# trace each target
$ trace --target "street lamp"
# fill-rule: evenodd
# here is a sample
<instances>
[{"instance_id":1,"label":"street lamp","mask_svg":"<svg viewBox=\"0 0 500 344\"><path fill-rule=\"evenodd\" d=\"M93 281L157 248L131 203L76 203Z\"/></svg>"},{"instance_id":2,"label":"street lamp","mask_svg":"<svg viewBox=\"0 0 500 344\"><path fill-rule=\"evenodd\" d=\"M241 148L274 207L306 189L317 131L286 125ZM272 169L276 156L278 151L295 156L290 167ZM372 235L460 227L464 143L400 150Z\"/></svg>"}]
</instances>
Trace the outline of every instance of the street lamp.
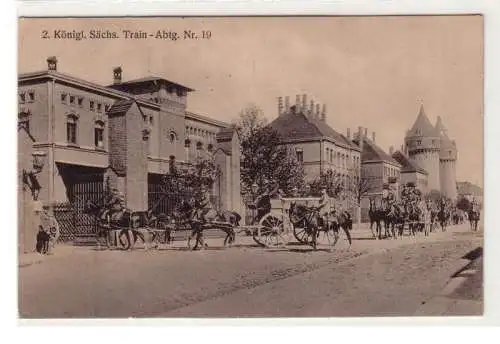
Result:
<instances>
[{"instance_id":1,"label":"street lamp","mask_svg":"<svg viewBox=\"0 0 500 344\"><path fill-rule=\"evenodd\" d=\"M34 151L32 154L33 158L32 165L32 169L23 169L22 174L23 172L23 183L29 187L32 194L33 200L37 201L41 186L36 176L38 174L42 171L44 166L46 153L39 151Z\"/></svg>"}]
</instances>

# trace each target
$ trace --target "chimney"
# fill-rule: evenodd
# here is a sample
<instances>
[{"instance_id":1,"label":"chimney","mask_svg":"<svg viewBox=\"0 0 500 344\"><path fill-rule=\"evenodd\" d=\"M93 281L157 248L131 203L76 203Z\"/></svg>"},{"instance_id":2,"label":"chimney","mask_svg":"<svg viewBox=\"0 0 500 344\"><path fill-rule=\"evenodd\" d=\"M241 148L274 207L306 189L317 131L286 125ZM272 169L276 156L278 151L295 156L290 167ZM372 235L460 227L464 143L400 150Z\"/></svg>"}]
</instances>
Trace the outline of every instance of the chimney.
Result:
<instances>
[{"instance_id":1,"label":"chimney","mask_svg":"<svg viewBox=\"0 0 500 344\"><path fill-rule=\"evenodd\" d=\"M394 152L394 148L395 147L391 146L389 148L389 154L392 156Z\"/></svg>"},{"instance_id":2,"label":"chimney","mask_svg":"<svg viewBox=\"0 0 500 344\"><path fill-rule=\"evenodd\" d=\"M347 132L346 135L348 140L352 139L350 138L351 134L350 128L347 128Z\"/></svg>"},{"instance_id":3,"label":"chimney","mask_svg":"<svg viewBox=\"0 0 500 344\"><path fill-rule=\"evenodd\" d=\"M283 99L280 95L280 97L278 97L278 114L280 117L283 113Z\"/></svg>"},{"instance_id":4,"label":"chimney","mask_svg":"<svg viewBox=\"0 0 500 344\"><path fill-rule=\"evenodd\" d=\"M372 141L375 142L376 140L376 133L374 132L372 132Z\"/></svg>"},{"instance_id":5,"label":"chimney","mask_svg":"<svg viewBox=\"0 0 500 344\"><path fill-rule=\"evenodd\" d=\"M362 151L363 151L364 139L363 133L363 129L360 125L358 128L358 134L359 146L361 150Z\"/></svg>"},{"instance_id":6,"label":"chimney","mask_svg":"<svg viewBox=\"0 0 500 344\"><path fill-rule=\"evenodd\" d=\"M285 96L285 113L289 113L290 109L289 96Z\"/></svg>"},{"instance_id":7,"label":"chimney","mask_svg":"<svg viewBox=\"0 0 500 344\"><path fill-rule=\"evenodd\" d=\"M326 104L323 104L322 109L321 118L323 122L326 122Z\"/></svg>"},{"instance_id":8,"label":"chimney","mask_svg":"<svg viewBox=\"0 0 500 344\"><path fill-rule=\"evenodd\" d=\"M310 104L310 108L308 114L308 115L312 116L314 112L314 102L311 98Z\"/></svg>"},{"instance_id":9,"label":"chimney","mask_svg":"<svg viewBox=\"0 0 500 344\"><path fill-rule=\"evenodd\" d=\"M56 56L52 56L47 58L48 70L55 71L57 71L57 60Z\"/></svg>"},{"instance_id":10,"label":"chimney","mask_svg":"<svg viewBox=\"0 0 500 344\"><path fill-rule=\"evenodd\" d=\"M316 104L316 115L315 113L316 119L318 119L320 118L320 104Z\"/></svg>"},{"instance_id":11,"label":"chimney","mask_svg":"<svg viewBox=\"0 0 500 344\"><path fill-rule=\"evenodd\" d=\"M114 79L113 84L120 84L122 81L122 68L120 67L116 67L113 69L113 73Z\"/></svg>"},{"instance_id":12,"label":"chimney","mask_svg":"<svg viewBox=\"0 0 500 344\"><path fill-rule=\"evenodd\" d=\"M300 95L296 95L295 113L299 113L300 111Z\"/></svg>"},{"instance_id":13,"label":"chimney","mask_svg":"<svg viewBox=\"0 0 500 344\"><path fill-rule=\"evenodd\" d=\"M302 109L301 107L302 113L306 114L307 112L307 96L308 95L304 94L302 96Z\"/></svg>"},{"instance_id":14,"label":"chimney","mask_svg":"<svg viewBox=\"0 0 500 344\"><path fill-rule=\"evenodd\" d=\"M367 132L368 134L367 128L364 128L364 138L367 138Z\"/></svg>"}]
</instances>

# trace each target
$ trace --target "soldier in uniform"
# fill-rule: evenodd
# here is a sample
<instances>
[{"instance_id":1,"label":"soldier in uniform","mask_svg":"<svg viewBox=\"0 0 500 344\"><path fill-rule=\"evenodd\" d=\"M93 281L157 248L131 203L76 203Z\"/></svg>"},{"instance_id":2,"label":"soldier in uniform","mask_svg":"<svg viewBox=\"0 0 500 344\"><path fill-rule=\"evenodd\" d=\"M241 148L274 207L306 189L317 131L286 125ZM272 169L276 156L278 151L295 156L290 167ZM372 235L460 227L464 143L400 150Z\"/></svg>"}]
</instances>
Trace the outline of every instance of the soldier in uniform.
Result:
<instances>
[{"instance_id":1,"label":"soldier in uniform","mask_svg":"<svg viewBox=\"0 0 500 344\"><path fill-rule=\"evenodd\" d=\"M320 224L323 226L327 226L331 223L330 222L334 221L335 209L331 210L331 199L328 194L327 192L327 188L326 187L322 187L319 202L319 207L318 205Z\"/></svg>"},{"instance_id":2,"label":"soldier in uniform","mask_svg":"<svg viewBox=\"0 0 500 344\"><path fill-rule=\"evenodd\" d=\"M202 186L199 194L195 201L194 207L195 207L194 211L192 215L192 219L201 222L206 222L208 217L209 213L213 208L211 204L209 192L208 188L206 186Z\"/></svg>"},{"instance_id":3,"label":"soldier in uniform","mask_svg":"<svg viewBox=\"0 0 500 344\"><path fill-rule=\"evenodd\" d=\"M113 188L107 199L105 201L105 205L104 203L105 210L102 216L103 220L107 221L109 225L113 216L115 214L123 212L124 206L124 202L123 198L120 194L116 188Z\"/></svg>"}]
</instances>

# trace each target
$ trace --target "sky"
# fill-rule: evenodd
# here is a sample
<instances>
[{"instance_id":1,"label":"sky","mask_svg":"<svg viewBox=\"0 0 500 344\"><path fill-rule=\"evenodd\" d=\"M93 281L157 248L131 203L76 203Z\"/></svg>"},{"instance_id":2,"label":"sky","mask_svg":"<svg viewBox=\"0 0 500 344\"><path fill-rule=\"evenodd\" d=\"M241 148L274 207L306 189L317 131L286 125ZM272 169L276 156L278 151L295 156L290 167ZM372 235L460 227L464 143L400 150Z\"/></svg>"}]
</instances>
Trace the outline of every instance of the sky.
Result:
<instances>
[{"instance_id":1,"label":"sky","mask_svg":"<svg viewBox=\"0 0 500 344\"><path fill-rule=\"evenodd\" d=\"M188 97L188 110L224 121L235 119L240 111L251 103L259 106L270 122L278 115L277 98L288 96L293 104L298 93L327 106L327 124L345 134L348 127L354 132L358 126L367 127L369 134L376 131L376 143L387 151L393 146L397 149L402 145L405 133L415 122L421 103L432 124L440 115L451 139L455 140L458 148L457 179L483 185L483 16L395 16L390 17L268 17L172 18L22 19L19 24L19 46L18 69L20 73L47 69L46 58L55 55L58 59L58 71L104 85L113 83L113 67L122 66L124 81L148 75L159 76L195 89ZM120 37L116 39L86 39L82 40L42 38L44 29L53 37L55 30L84 31L88 37L90 29L115 31ZM186 30L198 33L199 39L124 39L123 30L140 31L154 34L159 30L182 33ZM202 38L203 31L212 33L210 38Z\"/></svg>"}]
</instances>

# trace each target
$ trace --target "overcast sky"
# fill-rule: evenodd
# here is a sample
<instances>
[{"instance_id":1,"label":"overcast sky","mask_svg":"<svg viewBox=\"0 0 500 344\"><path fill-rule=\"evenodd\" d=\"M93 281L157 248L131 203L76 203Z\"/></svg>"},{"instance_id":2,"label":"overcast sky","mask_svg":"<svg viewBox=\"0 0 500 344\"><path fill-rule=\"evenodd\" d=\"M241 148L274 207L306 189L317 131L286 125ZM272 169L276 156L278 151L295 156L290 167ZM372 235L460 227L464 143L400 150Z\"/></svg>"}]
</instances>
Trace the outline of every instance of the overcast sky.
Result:
<instances>
[{"instance_id":1,"label":"overcast sky","mask_svg":"<svg viewBox=\"0 0 500 344\"><path fill-rule=\"evenodd\" d=\"M436 16L432 17L399 17L205 18L67 19L24 19L20 21L19 72L26 72L46 69L46 57L52 55L58 56L58 71L104 85L112 83L112 67L122 66L124 80L150 75L157 75L196 89L188 98L188 110L227 121L235 118L240 110L252 102L261 107L270 121L277 116L277 97L289 95L293 104L296 94L307 94L316 101L327 105L327 122L336 130L345 133L347 128L367 127L369 132L376 131L376 142L387 151L389 146L400 147L406 130L412 126L422 102L433 125L439 115L458 147L457 179L483 184L483 21L481 16ZM123 38L112 40L58 40L41 38L43 29L52 34L55 29L74 30L111 30L123 37L122 30L140 30L154 34L157 30L176 31L191 30L200 34L202 30L211 32L211 39L185 40L127 40Z\"/></svg>"}]
</instances>

